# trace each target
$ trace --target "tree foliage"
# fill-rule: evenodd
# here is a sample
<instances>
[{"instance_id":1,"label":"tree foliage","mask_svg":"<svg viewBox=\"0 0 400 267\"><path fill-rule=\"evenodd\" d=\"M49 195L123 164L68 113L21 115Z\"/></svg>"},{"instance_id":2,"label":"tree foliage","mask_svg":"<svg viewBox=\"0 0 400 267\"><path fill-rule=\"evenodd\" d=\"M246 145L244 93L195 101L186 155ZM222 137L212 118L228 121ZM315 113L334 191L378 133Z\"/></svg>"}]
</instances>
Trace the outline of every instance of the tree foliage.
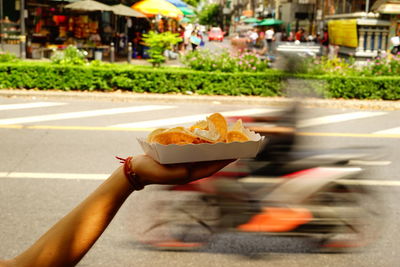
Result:
<instances>
[{"instance_id":1,"label":"tree foliage","mask_svg":"<svg viewBox=\"0 0 400 267\"><path fill-rule=\"evenodd\" d=\"M164 53L167 49L171 49L173 45L174 45L181 41L181 39L178 34L173 33L169 32L158 33L153 31L149 31L151 32L142 35L144 36L143 40L149 48L150 59L147 61L152 62L153 66L159 66L164 63L166 59Z\"/></svg>"},{"instance_id":2,"label":"tree foliage","mask_svg":"<svg viewBox=\"0 0 400 267\"><path fill-rule=\"evenodd\" d=\"M197 7L200 2L200 0L182 0L189 5L196 7Z\"/></svg>"},{"instance_id":3,"label":"tree foliage","mask_svg":"<svg viewBox=\"0 0 400 267\"><path fill-rule=\"evenodd\" d=\"M216 26L220 24L220 18L222 17L220 14L221 10L220 5L216 4L212 4L205 6L199 15L199 23L203 25L209 25Z\"/></svg>"}]
</instances>

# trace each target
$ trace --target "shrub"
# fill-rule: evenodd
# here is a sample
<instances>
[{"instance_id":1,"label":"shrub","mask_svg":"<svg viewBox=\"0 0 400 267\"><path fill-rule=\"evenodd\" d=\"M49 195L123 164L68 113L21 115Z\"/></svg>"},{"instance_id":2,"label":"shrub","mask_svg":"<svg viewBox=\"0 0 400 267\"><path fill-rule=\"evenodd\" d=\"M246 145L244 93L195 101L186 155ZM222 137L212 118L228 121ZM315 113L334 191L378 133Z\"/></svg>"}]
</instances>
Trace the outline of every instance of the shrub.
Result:
<instances>
[{"instance_id":1,"label":"shrub","mask_svg":"<svg viewBox=\"0 0 400 267\"><path fill-rule=\"evenodd\" d=\"M365 76L399 76L400 74L400 55L398 54L396 55L391 57L381 58L379 57L371 61L369 61L369 64L361 69L360 73Z\"/></svg>"},{"instance_id":2,"label":"shrub","mask_svg":"<svg viewBox=\"0 0 400 267\"><path fill-rule=\"evenodd\" d=\"M3 53L4 52L0 52L0 63L9 62L17 62L21 60L15 55L15 54L7 52Z\"/></svg>"},{"instance_id":3,"label":"shrub","mask_svg":"<svg viewBox=\"0 0 400 267\"><path fill-rule=\"evenodd\" d=\"M82 50L78 49L74 46L69 45L65 50L60 51L56 51L52 57L51 58L52 63L57 64L82 65L86 64L86 58L87 52Z\"/></svg>"},{"instance_id":4,"label":"shrub","mask_svg":"<svg viewBox=\"0 0 400 267\"><path fill-rule=\"evenodd\" d=\"M254 95L271 96L280 95L282 75L276 71L255 74L247 73L210 73L178 68L159 68L155 69L150 67L110 64L96 67L88 65L80 66L39 63L7 64L0 64L0 88L26 88L76 90L103 90L120 89L138 92L163 93L185 93L189 91L198 94L243 95Z\"/></svg>"},{"instance_id":5,"label":"shrub","mask_svg":"<svg viewBox=\"0 0 400 267\"><path fill-rule=\"evenodd\" d=\"M228 51L224 51L221 53L214 53L210 51L206 50L197 50L199 51L194 51L187 54L182 58L182 62L188 67L195 70L204 71L210 71L233 72L262 72L268 69L268 61L262 59L255 54L251 53L247 53L237 56L231 55Z\"/></svg>"},{"instance_id":6,"label":"shrub","mask_svg":"<svg viewBox=\"0 0 400 267\"><path fill-rule=\"evenodd\" d=\"M181 39L178 34L176 34L169 32L158 33L151 31L147 34L143 34L144 38L143 39L145 43L149 48L148 53L149 51L150 58L148 61L152 63L153 66L158 67L165 62L166 58L165 59L164 53L167 49L171 49L173 45L174 45L181 41Z\"/></svg>"},{"instance_id":7,"label":"shrub","mask_svg":"<svg viewBox=\"0 0 400 267\"><path fill-rule=\"evenodd\" d=\"M314 96L344 98L400 100L400 77L389 76L383 77L376 77L325 75L295 74L290 75L274 70L256 73L240 72L230 73L197 71L188 69L164 67L158 68L117 64L106 64L97 66L91 65L76 66L67 64L59 65L44 63L34 63L20 62L16 63L0 63L0 88L27 88L73 90L110 90L119 89L137 92L164 93L185 93L190 92L198 94L217 95L242 95L275 96L293 95L302 96ZM292 82L291 89L285 82Z\"/></svg>"},{"instance_id":8,"label":"shrub","mask_svg":"<svg viewBox=\"0 0 400 267\"><path fill-rule=\"evenodd\" d=\"M301 63L296 63L302 65L298 69L298 73L303 73L315 75L331 74L334 75L348 75L352 76L358 72L358 70L355 65L355 62L353 58L347 59L341 58L335 57L337 58L330 59L326 57L322 57L318 58L305 58Z\"/></svg>"}]
</instances>

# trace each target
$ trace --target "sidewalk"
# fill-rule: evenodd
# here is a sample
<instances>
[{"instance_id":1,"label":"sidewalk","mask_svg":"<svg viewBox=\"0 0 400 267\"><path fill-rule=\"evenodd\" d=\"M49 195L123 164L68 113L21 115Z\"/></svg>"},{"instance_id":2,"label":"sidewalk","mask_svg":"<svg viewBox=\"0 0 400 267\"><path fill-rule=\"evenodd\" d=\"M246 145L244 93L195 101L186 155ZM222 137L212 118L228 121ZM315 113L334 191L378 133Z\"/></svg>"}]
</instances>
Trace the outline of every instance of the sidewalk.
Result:
<instances>
[{"instance_id":1,"label":"sidewalk","mask_svg":"<svg viewBox=\"0 0 400 267\"><path fill-rule=\"evenodd\" d=\"M293 101L293 99L281 97L238 96L199 95L169 94L135 93L122 91L118 90L113 92L89 92L85 91L37 90L15 89L10 90L6 89L0 89L0 97L16 98L21 97L21 98L62 99L71 99L94 100L102 101L141 102L182 103L207 103L231 105L255 105L278 106L284 106ZM309 98L301 98L301 106L309 108L342 108L368 110L400 110L400 101L366 100L323 99Z\"/></svg>"}]
</instances>

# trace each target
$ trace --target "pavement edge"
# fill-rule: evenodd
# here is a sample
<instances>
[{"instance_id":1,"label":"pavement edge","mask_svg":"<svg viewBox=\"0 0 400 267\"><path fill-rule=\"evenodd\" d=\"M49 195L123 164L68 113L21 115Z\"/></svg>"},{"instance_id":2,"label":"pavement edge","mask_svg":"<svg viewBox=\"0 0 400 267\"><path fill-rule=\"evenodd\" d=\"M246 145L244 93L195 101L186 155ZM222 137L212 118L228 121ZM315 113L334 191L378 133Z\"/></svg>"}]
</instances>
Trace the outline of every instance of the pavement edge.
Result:
<instances>
[{"instance_id":1,"label":"pavement edge","mask_svg":"<svg viewBox=\"0 0 400 267\"><path fill-rule=\"evenodd\" d=\"M131 102L151 102L174 103L178 102L187 103L191 103L195 102L200 103L227 104L247 104L256 105L283 106L290 103L295 99L280 97L239 96L202 95L164 94L141 93L125 92L121 91L105 92L64 91L52 90L48 91L20 89L0 89L0 97L19 98L69 99L110 101ZM400 101L372 100L358 100L336 99L303 98L298 100L304 107L317 108L339 108L360 109L383 110L400 110Z\"/></svg>"}]
</instances>

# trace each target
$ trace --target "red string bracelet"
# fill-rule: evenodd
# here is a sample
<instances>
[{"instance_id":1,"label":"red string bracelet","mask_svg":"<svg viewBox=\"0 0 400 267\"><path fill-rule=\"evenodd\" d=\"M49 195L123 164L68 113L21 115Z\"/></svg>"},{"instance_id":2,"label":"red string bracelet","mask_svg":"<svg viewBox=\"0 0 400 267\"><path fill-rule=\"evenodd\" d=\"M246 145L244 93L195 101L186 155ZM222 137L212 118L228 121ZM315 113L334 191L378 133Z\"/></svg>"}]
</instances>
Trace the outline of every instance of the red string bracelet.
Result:
<instances>
[{"instance_id":1,"label":"red string bracelet","mask_svg":"<svg viewBox=\"0 0 400 267\"><path fill-rule=\"evenodd\" d=\"M123 163L123 169L125 176L134 189L136 191L140 190L144 188L144 186L140 181L139 177L136 173L132 171L131 166L131 162L132 158L131 156L125 159L116 156L116 158L120 160L120 163Z\"/></svg>"}]
</instances>

